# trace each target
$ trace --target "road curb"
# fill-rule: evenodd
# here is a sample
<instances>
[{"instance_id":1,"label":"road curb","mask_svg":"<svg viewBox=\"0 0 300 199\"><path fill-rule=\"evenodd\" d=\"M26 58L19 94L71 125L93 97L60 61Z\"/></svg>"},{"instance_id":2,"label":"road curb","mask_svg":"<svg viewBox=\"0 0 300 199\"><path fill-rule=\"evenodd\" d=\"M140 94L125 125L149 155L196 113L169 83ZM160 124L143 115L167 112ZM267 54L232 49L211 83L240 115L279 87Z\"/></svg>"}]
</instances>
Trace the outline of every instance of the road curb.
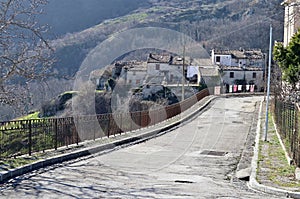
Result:
<instances>
[{"instance_id":1,"label":"road curb","mask_svg":"<svg viewBox=\"0 0 300 199\"><path fill-rule=\"evenodd\" d=\"M261 130L260 126L261 124L262 111L263 99L260 104L260 110L259 110L257 126L256 131L256 137L255 142L254 153L251 164L251 172L250 179L248 183L248 186L252 189L258 191L276 195L279 196L283 196L289 198L300 198L300 192L295 192L282 189L268 186L261 184L256 180L257 175L256 171L257 173L258 163L257 165L258 160L259 146Z\"/></svg>"},{"instance_id":2,"label":"road curb","mask_svg":"<svg viewBox=\"0 0 300 199\"><path fill-rule=\"evenodd\" d=\"M130 137L124 138L110 143L102 144L97 146L89 147L65 154L58 155L50 158L43 159L33 163L7 171L0 172L0 184L18 176L49 166L82 157L101 152L109 151L117 148L118 147L124 147L130 145L137 144L158 136L162 133L179 125L182 123L187 121L192 118L205 108L214 100L219 97L215 96L207 96L208 101L187 115L182 117L176 121L165 126L154 129L150 129L146 132L138 135L134 135ZM201 100L189 109L191 109L195 106L203 100Z\"/></svg>"}]
</instances>

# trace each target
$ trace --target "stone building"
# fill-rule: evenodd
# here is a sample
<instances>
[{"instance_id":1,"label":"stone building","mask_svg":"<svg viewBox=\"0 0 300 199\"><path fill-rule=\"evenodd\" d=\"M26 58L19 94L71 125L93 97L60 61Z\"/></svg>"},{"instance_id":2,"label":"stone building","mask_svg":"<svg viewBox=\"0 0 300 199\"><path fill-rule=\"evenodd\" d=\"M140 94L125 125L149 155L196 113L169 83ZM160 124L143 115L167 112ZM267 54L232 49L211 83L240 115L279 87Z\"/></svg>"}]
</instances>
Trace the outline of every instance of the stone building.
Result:
<instances>
[{"instance_id":1,"label":"stone building","mask_svg":"<svg viewBox=\"0 0 300 199\"><path fill-rule=\"evenodd\" d=\"M138 87L143 85L145 81L147 73L147 64L146 62L138 61L132 61L128 62L125 62L123 68L123 76L127 85L128 85L132 88Z\"/></svg>"},{"instance_id":2,"label":"stone building","mask_svg":"<svg viewBox=\"0 0 300 199\"><path fill-rule=\"evenodd\" d=\"M146 82L148 83L159 84L165 83L163 84L177 84L182 82L182 78L184 75L184 79L186 82L187 69L189 68L187 67L191 65L191 59L187 57L183 60L183 58L179 56L173 56L169 54L165 53L167 54L150 54L147 61L147 77ZM184 69L183 67L184 64Z\"/></svg>"}]
</instances>

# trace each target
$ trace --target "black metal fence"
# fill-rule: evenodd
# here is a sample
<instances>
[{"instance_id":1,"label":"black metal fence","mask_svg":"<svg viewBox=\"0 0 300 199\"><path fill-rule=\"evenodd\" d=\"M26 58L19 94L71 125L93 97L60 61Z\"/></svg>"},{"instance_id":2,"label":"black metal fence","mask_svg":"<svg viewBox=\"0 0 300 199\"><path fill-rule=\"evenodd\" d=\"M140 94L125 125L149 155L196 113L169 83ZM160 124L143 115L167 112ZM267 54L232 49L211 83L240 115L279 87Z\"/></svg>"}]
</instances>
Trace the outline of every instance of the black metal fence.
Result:
<instances>
[{"instance_id":1,"label":"black metal fence","mask_svg":"<svg viewBox=\"0 0 300 199\"><path fill-rule=\"evenodd\" d=\"M86 140L94 140L98 138L108 137L126 132L127 132L154 125L177 115L186 110L196 103L196 102L209 95L208 89L204 89L195 95L179 103L153 110L137 112L107 114L91 116L81 116L62 118L37 119L0 122L0 158L4 158L13 157L26 154L31 155L35 152L44 151L50 149L56 149L60 147L79 143Z\"/></svg>"},{"instance_id":2,"label":"black metal fence","mask_svg":"<svg viewBox=\"0 0 300 199\"><path fill-rule=\"evenodd\" d=\"M291 102L287 102L276 98L274 100L274 111L275 121L277 125L280 134L291 158L292 158L295 164L299 167L300 165L299 140L300 142L299 135L300 137L299 130L300 130L299 125L299 116L300 118L299 110L300 112L299 107L297 104Z\"/></svg>"}]
</instances>

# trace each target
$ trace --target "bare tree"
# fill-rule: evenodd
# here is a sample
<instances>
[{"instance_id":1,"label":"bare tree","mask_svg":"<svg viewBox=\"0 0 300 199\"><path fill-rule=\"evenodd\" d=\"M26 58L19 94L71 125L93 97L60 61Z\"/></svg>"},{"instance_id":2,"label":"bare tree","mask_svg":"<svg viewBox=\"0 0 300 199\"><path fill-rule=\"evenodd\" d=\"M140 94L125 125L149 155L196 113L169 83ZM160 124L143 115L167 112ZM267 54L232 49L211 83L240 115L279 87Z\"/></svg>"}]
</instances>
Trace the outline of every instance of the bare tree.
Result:
<instances>
[{"instance_id":1,"label":"bare tree","mask_svg":"<svg viewBox=\"0 0 300 199\"><path fill-rule=\"evenodd\" d=\"M17 104L18 100L22 95L27 96L26 89L23 90L24 94L20 89L15 89L17 84L26 86L26 82L33 79L42 79L50 74L50 66L53 60L51 59L52 50L49 44L43 35L48 30L48 26L42 26L37 23L37 18L42 12L42 7L47 4L47 0L1 0L0 3L0 78L0 103L5 104Z\"/></svg>"}]
</instances>

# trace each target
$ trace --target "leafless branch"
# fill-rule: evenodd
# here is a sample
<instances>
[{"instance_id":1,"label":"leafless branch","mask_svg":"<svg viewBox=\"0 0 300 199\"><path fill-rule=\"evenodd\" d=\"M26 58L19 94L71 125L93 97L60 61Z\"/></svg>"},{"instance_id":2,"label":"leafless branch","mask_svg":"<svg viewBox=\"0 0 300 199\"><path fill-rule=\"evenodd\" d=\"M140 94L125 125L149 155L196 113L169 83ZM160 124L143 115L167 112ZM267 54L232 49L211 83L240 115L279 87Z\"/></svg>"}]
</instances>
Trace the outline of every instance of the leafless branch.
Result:
<instances>
[{"instance_id":1,"label":"leafless branch","mask_svg":"<svg viewBox=\"0 0 300 199\"><path fill-rule=\"evenodd\" d=\"M22 85L16 85L16 79L19 82L27 82L33 79L42 79L49 75L55 75L51 72L50 67L54 60L52 57L53 50L44 35L48 28L47 26L43 26L37 23L37 17L43 12L41 7L47 4L47 0L2 0L0 3L0 78L0 103L7 104L15 104L18 100L23 101L19 97L29 91L22 89Z\"/></svg>"}]
</instances>

